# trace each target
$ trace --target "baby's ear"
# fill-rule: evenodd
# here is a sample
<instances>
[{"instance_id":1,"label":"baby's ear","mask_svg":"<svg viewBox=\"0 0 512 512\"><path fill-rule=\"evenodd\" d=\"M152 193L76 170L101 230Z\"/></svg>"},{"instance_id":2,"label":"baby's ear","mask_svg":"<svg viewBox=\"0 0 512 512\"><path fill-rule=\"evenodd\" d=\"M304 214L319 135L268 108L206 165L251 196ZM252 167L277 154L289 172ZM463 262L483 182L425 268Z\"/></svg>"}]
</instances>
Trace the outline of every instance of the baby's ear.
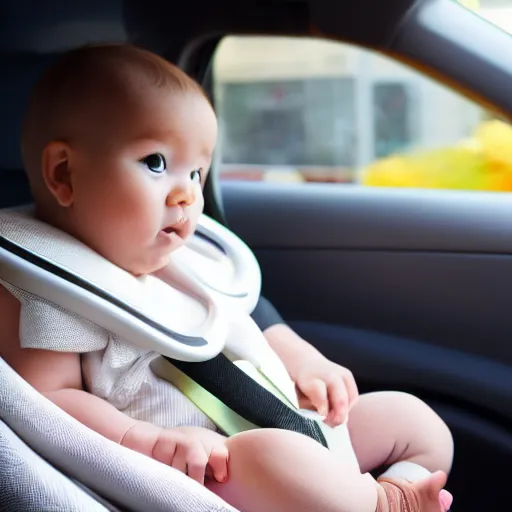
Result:
<instances>
[{"instance_id":1,"label":"baby's ear","mask_svg":"<svg viewBox=\"0 0 512 512\"><path fill-rule=\"evenodd\" d=\"M48 189L62 207L68 207L72 205L73 201L73 191L70 166L71 148L67 143L59 141L52 141L44 148L42 158L42 171L43 179Z\"/></svg>"}]
</instances>

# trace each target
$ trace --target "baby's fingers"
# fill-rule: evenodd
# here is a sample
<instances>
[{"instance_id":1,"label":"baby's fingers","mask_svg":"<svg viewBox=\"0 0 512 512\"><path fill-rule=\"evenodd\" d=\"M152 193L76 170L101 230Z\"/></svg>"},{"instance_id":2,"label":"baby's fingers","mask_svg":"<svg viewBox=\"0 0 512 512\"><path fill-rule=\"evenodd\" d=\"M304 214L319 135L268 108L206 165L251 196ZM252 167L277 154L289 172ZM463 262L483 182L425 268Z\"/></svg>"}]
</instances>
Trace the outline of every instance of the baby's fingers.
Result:
<instances>
[{"instance_id":1,"label":"baby's fingers","mask_svg":"<svg viewBox=\"0 0 512 512\"><path fill-rule=\"evenodd\" d=\"M304 383L299 383L300 391L309 398L313 406L321 416L326 416L329 411L329 404L326 384L320 379L312 379L307 381Z\"/></svg>"},{"instance_id":2,"label":"baby's fingers","mask_svg":"<svg viewBox=\"0 0 512 512\"><path fill-rule=\"evenodd\" d=\"M151 456L156 460L162 463L167 465L171 465L173 461L178 447L175 439L171 436L164 433L159 439L155 445L152 452Z\"/></svg>"},{"instance_id":3,"label":"baby's fingers","mask_svg":"<svg viewBox=\"0 0 512 512\"><path fill-rule=\"evenodd\" d=\"M178 444L174 453L172 460L170 464L172 467L185 474L187 474L188 454L188 449L187 445L183 444Z\"/></svg>"},{"instance_id":4,"label":"baby's fingers","mask_svg":"<svg viewBox=\"0 0 512 512\"><path fill-rule=\"evenodd\" d=\"M335 379L329 384L328 389L330 405L330 410L325 422L334 427L343 423L346 419L348 412L349 400L347 390L344 381L340 378Z\"/></svg>"},{"instance_id":5,"label":"baby's fingers","mask_svg":"<svg viewBox=\"0 0 512 512\"><path fill-rule=\"evenodd\" d=\"M186 460L186 464L187 472L188 476L202 485L204 485L204 481L205 477L206 467L208 463L208 457L201 444L197 444L197 446L194 446L188 450Z\"/></svg>"},{"instance_id":6,"label":"baby's fingers","mask_svg":"<svg viewBox=\"0 0 512 512\"><path fill-rule=\"evenodd\" d=\"M214 479L219 482L222 483L226 481L228 477L228 451L226 446L221 445L213 448L211 452L209 457L208 464L210 467L213 474Z\"/></svg>"}]
</instances>

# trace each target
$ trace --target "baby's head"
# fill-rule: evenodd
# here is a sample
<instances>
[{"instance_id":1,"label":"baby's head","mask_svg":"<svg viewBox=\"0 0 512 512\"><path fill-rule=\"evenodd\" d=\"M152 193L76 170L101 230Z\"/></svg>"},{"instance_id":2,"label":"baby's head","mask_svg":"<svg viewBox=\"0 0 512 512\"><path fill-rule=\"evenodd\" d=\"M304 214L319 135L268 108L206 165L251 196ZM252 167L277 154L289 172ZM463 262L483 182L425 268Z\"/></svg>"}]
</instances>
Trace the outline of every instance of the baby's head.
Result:
<instances>
[{"instance_id":1,"label":"baby's head","mask_svg":"<svg viewBox=\"0 0 512 512\"><path fill-rule=\"evenodd\" d=\"M70 52L46 72L34 89L28 108L22 136L22 155L36 205L37 214L44 220L70 233L119 266L137 275L153 272L166 265L171 251L180 246L193 232L203 207L202 185L210 166L217 135L217 126L215 114L199 85L177 68L158 56L137 48L121 45L90 46Z\"/></svg>"}]
</instances>

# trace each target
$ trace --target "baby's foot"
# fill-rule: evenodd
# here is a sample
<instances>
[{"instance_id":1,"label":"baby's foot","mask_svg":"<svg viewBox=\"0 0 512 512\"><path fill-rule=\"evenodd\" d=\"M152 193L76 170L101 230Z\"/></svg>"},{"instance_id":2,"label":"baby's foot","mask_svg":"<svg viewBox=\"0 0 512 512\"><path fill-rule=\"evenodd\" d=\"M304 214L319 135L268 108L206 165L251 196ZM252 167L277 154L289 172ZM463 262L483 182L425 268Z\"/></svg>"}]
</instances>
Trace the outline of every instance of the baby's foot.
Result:
<instances>
[{"instance_id":1,"label":"baby's foot","mask_svg":"<svg viewBox=\"0 0 512 512\"><path fill-rule=\"evenodd\" d=\"M443 489L442 489L439 494L439 500L442 507L442 511L444 512L448 512L453 502L453 496L447 491Z\"/></svg>"},{"instance_id":2,"label":"baby's foot","mask_svg":"<svg viewBox=\"0 0 512 512\"><path fill-rule=\"evenodd\" d=\"M444 472L439 471L420 481L412 483L405 480L391 479L378 479L380 485L378 502L376 512L447 512L453 500L452 495L442 488L446 483L446 476Z\"/></svg>"}]
</instances>

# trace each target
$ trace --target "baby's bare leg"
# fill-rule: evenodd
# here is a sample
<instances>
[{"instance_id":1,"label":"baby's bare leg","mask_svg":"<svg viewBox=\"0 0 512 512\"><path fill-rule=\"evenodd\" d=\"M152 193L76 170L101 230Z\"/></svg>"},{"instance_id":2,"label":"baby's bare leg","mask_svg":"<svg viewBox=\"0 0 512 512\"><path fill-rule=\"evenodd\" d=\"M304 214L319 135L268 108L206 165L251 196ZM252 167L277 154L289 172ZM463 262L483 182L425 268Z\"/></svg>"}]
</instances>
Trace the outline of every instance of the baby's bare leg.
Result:
<instances>
[{"instance_id":1,"label":"baby's bare leg","mask_svg":"<svg viewBox=\"0 0 512 512\"><path fill-rule=\"evenodd\" d=\"M221 484L212 482L207 485L211 490L242 512L440 512L448 507L441 507L438 494L445 482L445 474L438 473L413 484L405 482L384 483L380 486L369 474L363 475L355 470L353 464L346 464L332 453L311 439L289 431L262 429L237 435L226 441L230 453L228 482Z\"/></svg>"},{"instance_id":2,"label":"baby's bare leg","mask_svg":"<svg viewBox=\"0 0 512 512\"><path fill-rule=\"evenodd\" d=\"M211 482L206 485L226 501L243 512L376 512L379 487L370 475L363 475L354 469L352 464L344 464L318 443L309 438L289 431L269 429L260 429L239 434L227 440L227 444L230 455L229 462L229 479L227 483L221 484Z\"/></svg>"},{"instance_id":3,"label":"baby's bare leg","mask_svg":"<svg viewBox=\"0 0 512 512\"><path fill-rule=\"evenodd\" d=\"M395 392L380 392L362 395L350 413L349 430L354 449L363 473L379 467L391 465L401 461L413 462L431 472L441 470L447 473L451 467L453 455L453 441L450 431L438 415L422 401L409 394Z\"/></svg>"}]
</instances>

